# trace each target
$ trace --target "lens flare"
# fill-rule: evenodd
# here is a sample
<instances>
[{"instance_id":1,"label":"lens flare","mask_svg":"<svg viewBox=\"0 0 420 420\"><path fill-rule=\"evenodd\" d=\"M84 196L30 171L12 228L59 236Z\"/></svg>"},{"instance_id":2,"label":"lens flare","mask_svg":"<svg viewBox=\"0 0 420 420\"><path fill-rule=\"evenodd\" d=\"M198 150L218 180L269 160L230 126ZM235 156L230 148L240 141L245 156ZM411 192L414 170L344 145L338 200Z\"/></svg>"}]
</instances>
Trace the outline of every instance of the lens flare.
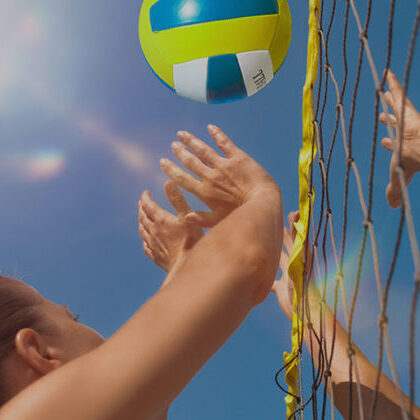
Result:
<instances>
[{"instance_id":1,"label":"lens flare","mask_svg":"<svg viewBox=\"0 0 420 420\"><path fill-rule=\"evenodd\" d=\"M18 154L10 155L0 161L0 171L5 176L11 176L14 178L18 178L26 182L36 182L47 181L60 175L63 171L66 165L66 159L63 152L55 150L45 150L32 153Z\"/></svg>"},{"instance_id":2,"label":"lens flare","mask_svg":"<svg viewBox=\"0 0 420 420\"><path fill-rule=\"evenodd\" d=\"M357 304L357 331L360 335L371 331L375 331L377 326L376 319L379 310L376 304L378 300L376 288L366 288L365 285L371 286L371 281L374 276L373 268L367 262L373 260L366 256L361 276L360 282L361 286L358 295ZM356 239L351 247L347 248L344 261L343 268L344 277L343 282L348 311L352 299L357 276L360 251L360 243ZM335 289L337 277L337 270L335 261L332 254L327 256L327 261L328 269L327 273L326 300L331 309L333 308L335 295ZM338 301L339 315L344 322L344 317L342 311L342 295L341 286L338 284ZM324 266L322 255L318 250L318 257L320 258L321 282L325 281L323 272ZM321 288L323 287L319 282L318 270L314 264L317 281ZM364 319L363 323L358 322L359 319Z\"/></svg>"},{"instance_id":3,"label":"lens flare","mask_svg":"<svg viewBox=\"0 0 420 420\"><path fill-rule=\"evenodd\" d=\"M17 92L22 91L38 104L46 111L77 128L85 136L79 136L86 141L94 142L112 154L122 167L135 174L140 174L160 184L164 181L162 175L152 167L151 162L158 160L152 158L152 153L139 143L138 139L129 138L113 129L111 123L95 117L89 112L82 113L78 111L77 104L73 104L58 95L60 88L53 85L54 78L49 76L42 65L28 71L27 60L48 48L49 39L45 23L46 17L38 13L27 13L18 19L19 13L11 3L5 8L8 13L8 21L12 22L7 31L7 41L4 45L4 50L0 56L0 114L13 112L13 107L18 103L18 110L23 101L27 101L28 97L22 97ZM11 174L15 174L33 180L43 180L59 174L64 167L65 158L54 153L41 151L35 156L27 156L17 155L9 156L7 167ZM4 14L0 19L0 24L5 19ZM0 35L3 33L0 25Z\"/></svg>"},{"instance_id":4,"label":"lens flare","mask_svg":"<svg viewBox=\"0 0 420 420\"><path fill-rule=\"evenodd\" d=\"M137 173L153 175L153 171L151 165L151 157L148 151L132 140L127 138L112 131L105 123L91 117L74 114L72 119L81 131L89 136L93 140L107 146L107 147L122 164L128 169Z\"/></svg>"}]
</instances>

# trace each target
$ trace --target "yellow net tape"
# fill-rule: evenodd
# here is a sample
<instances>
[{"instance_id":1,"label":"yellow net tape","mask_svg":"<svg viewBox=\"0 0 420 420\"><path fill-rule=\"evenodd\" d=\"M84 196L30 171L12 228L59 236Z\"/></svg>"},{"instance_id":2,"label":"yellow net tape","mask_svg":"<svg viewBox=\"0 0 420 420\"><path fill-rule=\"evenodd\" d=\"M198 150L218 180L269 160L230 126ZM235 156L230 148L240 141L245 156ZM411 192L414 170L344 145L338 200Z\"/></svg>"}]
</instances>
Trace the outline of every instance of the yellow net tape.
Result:
<instances>
[{"instance_id":1,"label":"yellow net tape","mask_svg":"<svg viewBox=\"0 0 420 420\"><path fill-rule=\"evenodd\" d=\"M288 271L290 277L294 284L294 312L292 328L292 351L284 354L284 361L287 366L286 371L286 381L289 386L289 392L294 395L299 395L298 382L298 362L297 355L299 348L299 339L303 333L303 325L297 313L297 308L302 296L303 289L304 255L305 243L308 233L310 210L309 192L310 186L310 170L312 162L317 152L316 143L313 147L314 139L313 90L318 74L319 45L317 16L320 0L309 0L310 5L306 79L303 92L303 146L300 152L299 161L299 183L300 189L299 198L300 220L295 225L297 233ZM285 399L287 406L287 419L296 410L297 402L295 397L288 395Z\"/></svg>"}]
</instances>

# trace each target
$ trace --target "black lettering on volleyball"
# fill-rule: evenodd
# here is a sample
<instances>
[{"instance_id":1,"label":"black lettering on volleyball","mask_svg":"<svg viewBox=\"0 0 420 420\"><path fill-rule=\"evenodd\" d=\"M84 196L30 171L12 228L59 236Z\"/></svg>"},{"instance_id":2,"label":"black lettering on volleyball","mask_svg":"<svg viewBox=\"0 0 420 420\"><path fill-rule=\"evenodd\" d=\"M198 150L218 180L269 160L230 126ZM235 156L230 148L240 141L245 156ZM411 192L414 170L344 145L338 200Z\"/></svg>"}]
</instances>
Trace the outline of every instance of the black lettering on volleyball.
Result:
<instances>
[{"instance_id":1,"label":"black lettering on volleyball","mask_svg":"<svg viewBox=\"0 0 420 420\"><path fill-rule=\"evenodd\" d=\"M266 77L263 70L261 68L256 75L253 78L255 84L257 89L258 90L262 89L267 83Z\"/></svg>"}]
</instances>

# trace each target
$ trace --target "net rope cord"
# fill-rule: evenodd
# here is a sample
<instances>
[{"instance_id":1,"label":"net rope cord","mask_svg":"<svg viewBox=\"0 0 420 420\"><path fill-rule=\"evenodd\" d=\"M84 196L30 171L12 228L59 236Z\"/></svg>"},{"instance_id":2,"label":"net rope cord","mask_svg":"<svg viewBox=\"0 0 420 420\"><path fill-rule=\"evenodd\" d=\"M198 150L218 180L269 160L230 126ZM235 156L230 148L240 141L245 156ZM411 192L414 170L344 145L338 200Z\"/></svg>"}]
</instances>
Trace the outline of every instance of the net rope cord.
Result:
<instances>
[{"instance_id":1,"label":"net rope cord","mask_svg":"<svg viewBox=\"0 0 420 420\"><path fill-rule=\"evenodd\" d=\"M298 373L295 383L290 384L290 377L285 380L289 383L288 418L302 418L305 407L312 401L313 405L313 418L318 418L316 392L321 383L320 379L325 372L325 383L322 407L322 418L325 418L327 387L330 391L331 403L331 418L334 418L334 393L329 376L335 341L335 324L333 331L333 343L329 353L326 344L324 327L325 319L321 322L321 335L314 340L321 346L319 370L316 374L312 363L312 395L303 402L302 366L303 321L306 315L310 337L310 351L313 356L311 317L306 305L307 295L304 285L308 275L303 247L308 247L311 219L313 236L312 249L316 268L315 272L322 296L321 306L325 306L327 268L326 245L328 230L337 272L334 293L334 318L337 314L338 286L340 290L345 323L349 333L348 349L349 361L349 390L350 408L348 419L353 417L353 401L352 379L355 374L359 406L359 418L366 419L360 387L360 377L353 348L352 329L368 235L370 240L376 285L380 307L378 351L378 370L373 401L369 418L374 419L383 361L383 345L385 340L385 349L392 378L397 387L402 419L407 420L412 417L415 392L415 318L420 287L420 255L409 195L402 165L402 142L393 150L398 162L397 171L402 193L402 206L392 258L384 288L380 271L378 247L372 215L374 178L380 104L387 115L389 110L384 97L385 73L390 67L392 49L395 0L390 1L387 54L384 76L380 80L367 35L372 11L372 0L368 2L365 25L363 27L354 0L346 0L346 9L343 42L344 79L340 89L328 56L329 38L335 15L336 0L333 0L331 14L326 35L323 26L324 1L310 1L310 22L307 83L314 76L313 67L309 67L312 59L311 54L320 52L319 57L318 95L316 107L313 102L313 80L310 87L312 138L310 161L299 164L307 185L307 200L304 206L306 226L300 233L304 240L294 246L298 248L303 268L300 286L303 292L295 303L296 311L293 334L297 336L298 342L293 348L290 361L284 368L290 371L290 365L296 365ZM387 314L388 297L402 238L402 230L407 225L410 247L415 267L413 292L410 310L410 335L409 339L410 359L410 407L406 407L392 351ZM352 154L352 144L353 126L361 73L366 56L375 87L374 123L369 175L369 189L367 202L364 194L361 174ZM364 217L362 243L360 249L356 281L349 312L344 284L343 264L346 245L346 232L348 188L351 172L356 182L358 198ZM343 236L340 256L335 238L332 206L330 202L328 186L330 165L340 125L346 161L345 197L343 213ZM348 79L347 48L347 35L350 8L359 32L360 46L356 78L353 91L349 125L347 130L343 100ZM337 97L335 126L326 166L324 161L323 120L327 100L330 77ZM420 0L418 2L408 53L403 84L404 98L401 109L402 116L399 131L403 133L404 115L410 75L420 21ZM318 162L322 184L321 208L318 226L316 230L313 208L314 195L312 175L314 160L319 150ZM323 226L322 252L325 270L324 279L321 270L318 240ZM398 143L388 116L387 127L389 138ZM314 48L312 36L315 27L319 41L319 48ZM304 101L304 134L308 115L305 105ZM324 92L319 122L317 119L320 107L322 88ZM308 136L304 137L304 149L308 150ZM298 280L292 278L296 287ZM302 184L300 201L302 205ZM325 312L321 307L321 317ZM311 265L309 273L314 269Z\"/></svg>"}]
</instances>

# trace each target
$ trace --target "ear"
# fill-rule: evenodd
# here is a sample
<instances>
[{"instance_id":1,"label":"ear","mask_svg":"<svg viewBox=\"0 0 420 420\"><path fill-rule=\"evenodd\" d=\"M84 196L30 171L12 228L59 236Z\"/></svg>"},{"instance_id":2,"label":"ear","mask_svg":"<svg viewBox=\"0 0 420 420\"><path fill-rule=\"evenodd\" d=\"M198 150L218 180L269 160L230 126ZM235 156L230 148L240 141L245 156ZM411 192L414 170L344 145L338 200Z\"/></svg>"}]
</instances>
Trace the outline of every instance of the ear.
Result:
<instances>
[{"instance_id":1,"label":"ear","mask_svg":"<svg viewBox=\"0 0 420 420\"><path fill-rule=\"evenodd\" d=\"M42 376L47 374L62 365L62 361L58 357L58 353L54 348L50 347L42 336L32 329L26 328L18 332L15 338L15 347L17 353L26 364Z\"/></svg>"}]
</instances>

